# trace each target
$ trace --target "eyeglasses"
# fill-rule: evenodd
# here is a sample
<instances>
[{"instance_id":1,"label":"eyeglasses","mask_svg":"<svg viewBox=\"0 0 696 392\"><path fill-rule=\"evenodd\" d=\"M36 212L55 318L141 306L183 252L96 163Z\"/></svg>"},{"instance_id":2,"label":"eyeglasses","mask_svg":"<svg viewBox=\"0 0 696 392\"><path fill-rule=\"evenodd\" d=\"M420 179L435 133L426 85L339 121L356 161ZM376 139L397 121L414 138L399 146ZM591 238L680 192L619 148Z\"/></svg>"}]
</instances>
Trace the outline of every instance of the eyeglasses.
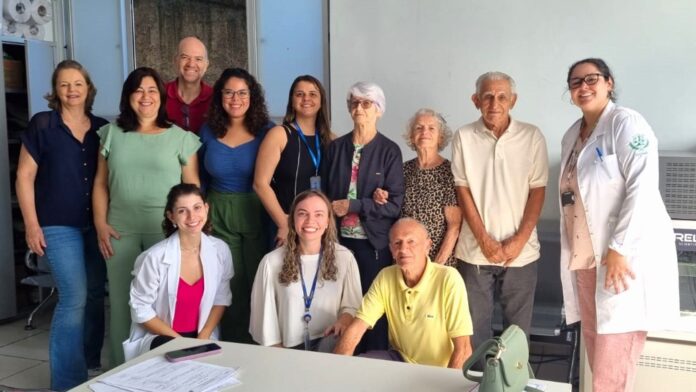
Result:
<instances>
[{"instance_id":1,"label":"eyeglasses","mask_svg":"<svg viewBox=\"0 0 696 392\"><path fill-rule=\"evenodd\" d=\"M372 107L373 103L373 101L367 100L352 100L348 102L350 109L353 110L360 106L364 109L368 109Z\"/></svg>"},{"instance_id":2,"label":"eyeglasses","mask_svg":"<svg viewBox=\"0 0 696 392\"><path fill-rule=\"evenodd\" d=\"M585 77L580 77L570 78L568 82L569 89L575 89L580 88L583 82L589 86L594 85L598 82L600 77L604 77L604 75L600 73L593 73L583 76Z\"/></svg>"},{"instance_id":3,"label":"eyeglasses","mask_svg":"<svg viewBox=\"0 0 696 392\"><path fill-rule=\"evenodd\" d=\"M228 89L224 89L223 88L222 93L223 98L227 99L231 99L236 95L242 100L248 99L250 95L250 91L247 89L238 90L236 91Z\"/></svg>"}]
</instances>

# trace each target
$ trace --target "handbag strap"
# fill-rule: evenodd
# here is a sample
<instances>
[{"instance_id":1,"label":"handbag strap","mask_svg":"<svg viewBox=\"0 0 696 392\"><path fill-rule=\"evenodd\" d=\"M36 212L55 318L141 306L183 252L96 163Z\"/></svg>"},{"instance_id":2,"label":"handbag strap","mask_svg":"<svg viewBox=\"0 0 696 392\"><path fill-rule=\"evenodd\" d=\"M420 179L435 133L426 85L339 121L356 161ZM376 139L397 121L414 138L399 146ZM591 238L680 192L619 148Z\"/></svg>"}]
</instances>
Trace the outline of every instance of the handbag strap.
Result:
<instances>
[{"instance_id":1,"label":"handbag strap","mask_svg":"<svg viewBox=\"0 0 696 392\"><path fill-rule=\"evenodd\" d=\"M471 374L468 372L473 365L480 360L484 358L487 353L493 349L497 349L500 343L498 338L493 338L486 341L476 349L472 355L466 360L463 366L463 373L466 378L472 381L481 382L483 376L478 376Z\"/></svg>"}]
</instances>

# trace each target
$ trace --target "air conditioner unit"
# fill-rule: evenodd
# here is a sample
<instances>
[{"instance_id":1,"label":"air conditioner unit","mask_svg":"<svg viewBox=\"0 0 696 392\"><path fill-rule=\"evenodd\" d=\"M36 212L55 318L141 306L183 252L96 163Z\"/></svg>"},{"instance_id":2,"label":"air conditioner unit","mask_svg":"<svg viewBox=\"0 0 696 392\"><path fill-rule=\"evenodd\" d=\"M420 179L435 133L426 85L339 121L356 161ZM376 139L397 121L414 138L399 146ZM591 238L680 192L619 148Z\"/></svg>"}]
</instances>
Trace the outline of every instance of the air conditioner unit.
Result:
<instances>
[{"instance_id":1,"label":"air conditioner unit","mask_svg":"<svg viewBox=\"0 0 696 392\"><path fill-rule=\"evenodd\" d=\"M688 152L660 151L659 156L659 188L668 212L672 219L696 220L696 154Z\"/></svg>"}]
</instances>

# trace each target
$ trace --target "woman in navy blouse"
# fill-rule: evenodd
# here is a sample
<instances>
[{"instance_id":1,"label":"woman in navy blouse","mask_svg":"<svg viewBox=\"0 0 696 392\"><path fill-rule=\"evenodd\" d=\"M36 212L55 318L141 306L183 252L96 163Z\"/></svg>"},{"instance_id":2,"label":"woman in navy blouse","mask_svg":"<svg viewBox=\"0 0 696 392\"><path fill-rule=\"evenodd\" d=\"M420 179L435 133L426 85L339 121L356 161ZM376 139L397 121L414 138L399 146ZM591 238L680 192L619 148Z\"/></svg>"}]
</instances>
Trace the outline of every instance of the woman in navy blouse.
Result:
<instances>
[{"instance_id":1,"label":"woman in navy blouse","mask_svg":"<svg viewBox=\"0 0 696 392\"><path fill-rule=\"evenodd\" d=\"M87 369L99 368L104 331L104 303L105 263L97 247L96 235L92 222L91 194L96 170L99 142L96 130L107 123L105 119L93 116L91 112L96 90L87 72L78 62L67 60L60 62L52 75L52 92L45 97L52 111L40 112L33 116L26 131L21 134L22 144L17 172L16 190L25 225L27 245L32 252L47 258L58 292L58 300L52 320L49 343L49 353L52 389L59 390L69 389L87 380Z\"/></svg>"},{"instance_id":2,"label":"woman in navy blouse","mask_svg":"<svg viewBox=\"0 0 696 392\"><path fill-rule=\"evenodd\" d=\"M262 220L267 220L263 206L253 189L254 169L259 146L268 129L274 125L269 120L262 87L250 73L240 68L227 68L213 86L213 96L208 114L208 123L201 128L200 135L203 144L199 151L202 183L207 187L210 216L213 226L213 235L225 241L231 249L235 274L231 281L232 303L224 315L221 325L221 340L249 343L253 342L249 333L250 303L251 289L259 262L268 250L268 241Z\"/></svg>"}]
</instances>

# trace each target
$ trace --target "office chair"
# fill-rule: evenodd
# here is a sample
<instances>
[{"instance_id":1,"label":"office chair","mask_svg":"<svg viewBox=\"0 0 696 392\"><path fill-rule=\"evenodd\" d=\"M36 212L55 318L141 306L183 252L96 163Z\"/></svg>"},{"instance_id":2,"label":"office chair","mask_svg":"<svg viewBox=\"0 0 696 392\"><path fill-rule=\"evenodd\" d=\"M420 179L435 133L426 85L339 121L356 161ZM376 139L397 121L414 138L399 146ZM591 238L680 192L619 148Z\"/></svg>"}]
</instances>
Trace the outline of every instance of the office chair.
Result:
<instances>
[{"instance_id":1,"label":"office chair","mask_svg":"<svg viewBox=\"0 0 696 392\"><path fill-rule=\"evenodd\" d=\"M33 309L28 318L24 330L31 330L35 329L33 322L33 318L42 307L49 301L56 291L55 283L51 274L50 267L45 258L37 255L30 250L27 250L25 257L25 265L32 271L37 273L26 277L21 280L22 284L33 286L38 288L39 296L39 304ZM50 294L44 298L43 288L50 288Z\"/></svg>"}]
</instances>

